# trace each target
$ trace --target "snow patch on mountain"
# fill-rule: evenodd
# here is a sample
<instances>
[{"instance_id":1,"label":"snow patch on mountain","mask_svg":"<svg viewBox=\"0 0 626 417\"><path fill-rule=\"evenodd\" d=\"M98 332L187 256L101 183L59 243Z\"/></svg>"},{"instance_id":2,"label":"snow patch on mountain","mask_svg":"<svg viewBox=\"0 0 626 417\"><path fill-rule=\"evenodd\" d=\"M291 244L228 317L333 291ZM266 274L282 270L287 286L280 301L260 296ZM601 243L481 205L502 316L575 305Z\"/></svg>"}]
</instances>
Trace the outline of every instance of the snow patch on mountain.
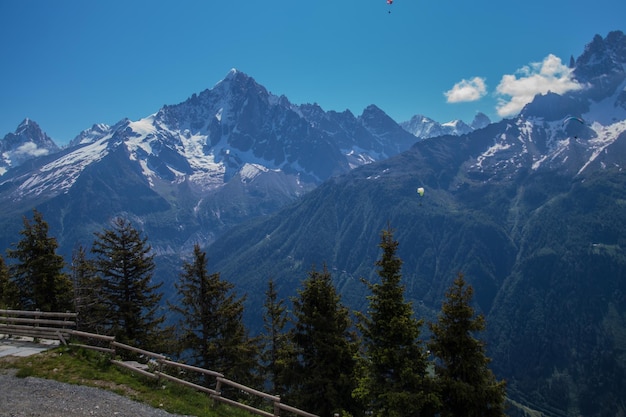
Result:
<instances>
[{"instance_id":1,"label":"snow patch on mountain","mask_svg":"<svg viewBox=\"0 0 626 417\"><path fill-rule=\"evenodd\" d=\"M213 152L205 154L203 150L206 144L207 136L200 134L188 136L180 135L180 139L183 145L184 155L188 162L193 172L189 177L189 181L202 189L206 190L214 188L223 183L223 179L225 174L225 167L223 163L217 162Z\"/></svg>"},{"instance_id":2,"label":"snow patch on mountain","mask_svg":"<svg viewBox=\"0 0 626 417\"><path fill-rule=\"evenodd\" d=\"M146 136L156 133L157 130L154 123L155 121L155 113L145 118L135 121L129 123L129 127L137 134L145 137ZM143 141L139 141L138 143Z\"/></svg>"},{"instance_id":3,"label":"snow patch on mountain","mask_svg":"<svg viewBox=\"0 0 626 417\"><path fill-rule=\"evenodd\" d=\"M482 170L484 169L483 163L488 159L495 157L499 152L510 149L513 146L505 140L508 138L504 134L500 136L500 141L496 140L495 143L484 152L476 158L476 163L472 165L472 168Z\"/></svg>"},{"instance_id":4,"label":"snow patch on mountain","mask_svg":"<svg viewBox=\"0 0 626 417\"><path fill-rule=\"evenodd\" d=\"M583 114L582 117L585 120L592 120L604 125L610 125L618 121L626 119L626 105L618 106L620 96L626 95L626 78L610 97L599 101L592 101L589 111ZM624 65L625 71L626 73L626 65Z\"/></svg>"},{"instance_id":5,"label":"snow patch on mountain","mask_svg":"<svg viewBox=\"0 0 626 417\"><path fill-rule=\"evenodd\" d=\"M241 182L245 183L249 183L262 173L269 172L269 169L261 165L257 164L249 163L245 163L243 167L240 169L239 174L241 178Z\"/></svg>"},{"instance_id":6,"label":"snow patch on mountain","mask_svg":"<svg viewBox=\"0 0 626 417\"><path fill-rule=\"evenodd\" d=\"M380 154L373 158L372 153L355 146L349 150L341 150L347 158L350 168L353 169L360 166L375 162L377 160L381 159Z\"/></svg>"},{"instance_id":7,"label":"snow patch on mountain","mask_svg":"<svg viewBox=\"0 0 626 417\"><path fill-rule=\"evenodd\" d=\"M100 160L107 155L108 151L107 145L109 137L108 136L98 141L78 148L67 154L60 157L49 163L44 165L35 172L32 173L16 190L15 194L21 197L30 196L38 196L43 193L64 193L68 191L85 168L91 164Z\"/></svg>"},{"instance_id":8,"label":"snow patch on mountain","mask_svg":"<svg viewBox=\"0 0 626 417\"><path fill-rule=\"evenodd\" d=\"M593 130L596 132L597 136L589 141L589 148L591 152L586 163L583 165L577 173L579 176L593 162L601 155L606 152L607 147L615 142L620 133L626 131L626 119L608 126L603 126L597 122L592 125Z\"/></svg>"}]
</instances>

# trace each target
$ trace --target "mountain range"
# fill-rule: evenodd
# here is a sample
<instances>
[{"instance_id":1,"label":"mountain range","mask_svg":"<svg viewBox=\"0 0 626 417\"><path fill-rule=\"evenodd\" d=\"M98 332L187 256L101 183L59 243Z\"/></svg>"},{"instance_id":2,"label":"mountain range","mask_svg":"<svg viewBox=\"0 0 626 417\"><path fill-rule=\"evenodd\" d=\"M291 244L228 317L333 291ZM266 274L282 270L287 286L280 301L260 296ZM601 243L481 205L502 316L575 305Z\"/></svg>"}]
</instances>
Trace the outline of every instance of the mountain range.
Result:
<instances>
[{"instance_id":1,"label":"mountain range","mask_svg":"<svg viewBox=\"0 0 626 417\"><path fill-rule=\"evenodd\" d=\"M82 243L113 216L123 214L141 222L151 237L156 253L176 253L187 250L196 242L206 245L231 227L249 218L268 214L303 195L331 177L345 173L356 167L389 157L407 149L420 138L404 129L373 104L356 117L350 112L327 112L315 104L293 105L286 97L273 95L247 75L234 69L214 87L193 95L183 103L165 106L156 113L136 121L125 119L114 125L96 124L80 133L64 148L57 147L34 121L26 119L0 142L0 202L10 207L5 214L9 230L13 214L22 215L33 207L43 204L50 214L53 230L66 224L74 225L58 237L65 255L78 243ZM425 118L420 131L454 130L452 124L446 127ZM457 122L464 132L472 129L465 124ZM479 115L484 124L487 116ZM127 173L123 178L116 174Z\"/></svg>"},{"instance_id":2,"label":"mountain range","mask_svg":"<svg viewBox=\"0 0 626 417\"><path fill-rule=\"evenodd\" d=\"M94 232L108 226L112 216L123 216L142 227L157 257L158 275L171 291L181 260L199 242L209 254L209 268L235 284L238 292L247 294L248 324L259 328L259 312L268 278L274 279L282 296L290 297L312 267L328 266L344 302L354 309L365 307L367 292L359 278L374 279L380 230L394 227L406 290L418 316L434 320L448 286L460 270L475 289L476 308L488 318L487 346L495 373L508 381L508 394L514 404L552 416L622 415L626 410L626 265L626 35L618 31L596 36L572 64L573 77L583 88L564 94L538 94L516 117L492 123L480 113L469 125L459 121L441 124L419 115L399 125L373 104L358 117L346 112L325 111L315 104L294 105L285 97L274 96L248 76L234 69L213 87L138 121L123 120L112 126L98 124L80 133L67 147L59 148L28 118L0 142L1 245L6 248L19 239L22 218L36 208L43 213L67 260L78 244L90 246Z\"/></svg>"}]
</instances>

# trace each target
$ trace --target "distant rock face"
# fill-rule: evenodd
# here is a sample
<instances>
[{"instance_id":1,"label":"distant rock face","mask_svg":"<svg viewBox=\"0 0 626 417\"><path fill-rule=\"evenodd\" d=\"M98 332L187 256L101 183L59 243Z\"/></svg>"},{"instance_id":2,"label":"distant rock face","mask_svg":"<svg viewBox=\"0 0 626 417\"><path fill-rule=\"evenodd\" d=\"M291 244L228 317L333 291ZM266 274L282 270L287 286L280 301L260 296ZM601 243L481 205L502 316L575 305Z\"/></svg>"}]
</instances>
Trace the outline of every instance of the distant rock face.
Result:
<instances>
[{"instance_id":1,"label":"distant rock face","mask_svg":"<svg viewBox=\"0 0 626 417\"><path fill-rule=\"evenodd\" d=\"M575 74L578 80L582 82L589 82L599 77L610 78L614 74L625 74L624 64L626 64L626 35L620 31L612 31L604 38L598 35L586 46L584 51L575 62Z\"/></svg>"},{"instance_id":2,"label":"distant rock face","mask_svg":"<svg viewBox=\"0 0 626 417\"><path fill-rule=\"evenodd\" d=\"M400 124L404 129L420 139L425 139L440 136L450 135L457 136L469 133L475 130L484 128L490 124L491 120L483 113L478 112L470 125L460 120L455 120L442 124L422 115L415 115L410 120Z\"/></svg>"},{"instance_id":3,"label":"distant rock face","mask_svg":"<svg viewBox=\"0 0 626 417\"><path fill-rule=\"evenodd\" d=\"M475 116L470 126L473 130L476 130L481 129L487 126L491 123L491 121L488 116L481 112L480 112L475 115Z\"/></svg>"},{"instance_id":4,"label":"distant rock face","mask_svg":"<svg viewBox=\"0 0 626 417\"><path fill-rule=\"evenodd\" d=\"M592 42L587 45L583 53L576 59L574 72L576 79L587 87L586 95L589 99L597 101L604 99L615 91L624 81L626 70L626 35L620 31L610 32L604 39L599 35L595 36Z\"/></svg>"}]
</instances>

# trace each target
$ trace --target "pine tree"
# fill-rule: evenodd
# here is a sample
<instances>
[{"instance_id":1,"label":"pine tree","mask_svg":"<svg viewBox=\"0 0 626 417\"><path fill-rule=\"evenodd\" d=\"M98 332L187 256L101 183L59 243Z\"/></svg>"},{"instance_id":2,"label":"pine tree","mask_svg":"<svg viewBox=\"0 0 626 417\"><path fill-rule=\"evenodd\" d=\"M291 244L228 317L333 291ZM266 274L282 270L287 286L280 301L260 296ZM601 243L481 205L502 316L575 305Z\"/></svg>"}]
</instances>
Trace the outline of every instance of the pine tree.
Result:
<instances>
[{"instance_id":1,"label":"pine tree","mask_svg":"<svg viewBox=\"0 0 626 417\"><path fill-rule=\"evenodd\" d=\"M97 275L96 286L100 292L99 296L107 312L107 316L102 324L120 342L146 349L152 348L158 342L159 326L164 322L164 316L156 317L162 293L155 292L163 284L151 285L154 263L151 248L147 241L126 219L116 218L113 222L111 229L106 229L100 233L95 233L96 238L90 251L96 256L94 264Z\"/></svg>"},{"instance_id":2,"label":"pine tree","mask_svg":"<svg viewBox=\"0 0 626 417\"><path fill-rule=\"evenodd\" d=\"M383 252L381 257L376 263L381 282L375 283L365 282L372 294L368 298L369 302L368 315L360 314L359 328L362 332L364 343L364 356L361 363L358 387L354 392L355 397L361 400L369 411L375 416L395 417L406 416L434 416L439 403L434 382L427 372L428 365L423 345L419 339L423 320L415 320L411 303L404 301L404 287L401 283L401 259L396 256L398 242L393 239L393 231L388 228L382 232L379 246Z\"/></svg>"},{"instance_id":3,"label":"pine tree","mask_svg":"<svg viewBox=\"0 0 626 417\"><path fill-rule=\"evenodd\" d=\"M269 383L271 391L275 393L281 392L285 392L285 381L286 367L288 359L291 355L292 349L286 329L288 322L287 310L282 299L279 300L274 281L270 278L268 285L264 307L265 312L264 317L264 330L261 336L262 348L261 361L263 365L265 380Z\"/></svg>"},{"instance_id":4,"label":"pine tree","mask_svg":"<svg viewBox=\"0 0 626 417\"><path fill-rule=\"evenodd\" d=\"M220 279L220 273L210 274L207 269L207 255L195 244L192 262L183 262L183 270L178 283L174 284L181 298L179 305L170 304L170 308L181 316L178 329L181 334L181 348L184 358L189 364L223 373L227 378L249 385L257 385L254 376L258 348L255 340L249 337L243 322L244 298L237 298L233 291L234 285Z\"/></svg>"},{"instance_id":5,"label":"pine tree","mask_svg":"<svg viewBox=\"0 0 626 417\"><path fill-rule=\"evenodd\" d=\"M18 287L9 278L9 271L7 266L2 256L0 256L0 309L8 309L10 308L15 309L19 304L19 294Z\"/></svg>"},{"instance_id":6,"label":"pine tree","mask_svg":"<svg viewBox=\"0 0 626 417\"><path fill-rule=\"evenodd\" d=\"M72 302L73 292L70 279L63 271L65 264L63 257L55 253L58 247L56 239L48 236L49 227L42 214L36 210L33 210L33 224L25 216L23 220L24 228L20 233L23 237L16 245L15 249L8 249L8 256L18 261L9 267L10 275L18 287L20 296L20 308L32 310L37 309L44 311L65 311L73 308Z\"/></svg>"},{"instance_id":7,"label":"pine tree","mask_svg":"<svg viewBox=\"0 0 626 417\"><path fill-rule=\"evenodd\" d=\"M296 357L289 376L290 396L288 400L303 409L325 417L344 410L354 415L359 412L357 405L350 394L355 387L355 357L358 347L355 334L351 330L351 322L347 308L343 306L332 282L330 274L325 267L322 272L312 270L303 284L304 288L298 291L298 297L293 299L295 320L295 325L290 334Z\"/></svg>"},{"instance_id":8,"label":"pine tree","mask_svg":"<svg viewBox=\"0 0 626 417\"><path fill-rule=\"evenodd\" d=\"M437 322L429 325L432 332L432 336L428 346L437 359L435 371L440 386L443 405L441 417L504 417L504 411L506 382L497 380L488 366L491 360L485 355L485 343L475 338L476 333L485 330L485 318L481 315L476 316L471 304L474 289L465 283L464 276L460 273L447 293Z\"/></svg>"},{"instance_id":9,"label":"pine tree","mask_svg":"<svg viewBox=\"0 0 626 417\"><path fill-rule=\"evenodd\" d=\"M75 309L78 314L77 321L77 329L82 331L100 334L106 331L102 324L107 323L107 317L108 311L106 307L100 299L101 289L99 286L102 282L97 278L94 261L87 259L85 248L81 245L74 252L72 256L72 280L74 288L74 297Z\"/></svg>"}]
</instances>

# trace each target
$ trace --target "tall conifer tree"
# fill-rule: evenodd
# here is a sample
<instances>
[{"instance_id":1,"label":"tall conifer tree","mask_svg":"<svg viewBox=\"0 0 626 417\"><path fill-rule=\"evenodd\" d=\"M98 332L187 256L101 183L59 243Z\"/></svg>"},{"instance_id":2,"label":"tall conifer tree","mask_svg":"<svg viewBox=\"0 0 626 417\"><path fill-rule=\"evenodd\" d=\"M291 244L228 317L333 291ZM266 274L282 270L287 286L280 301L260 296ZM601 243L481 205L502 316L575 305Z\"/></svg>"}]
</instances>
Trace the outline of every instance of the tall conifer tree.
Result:
<instances>
[{"instance_id":1,"label":"tall conifer tree","mask_svg":"<svg viewBox=\"0 0 626 417\"><path fill-rule=\"evenodd\" d=\"M158 342L160 327L165 317L157 314L162 293L155 292L162 284L153 285L152 281L154 266L153 255L147 240L124 218L115 218L111 228L95 234L96 238L90 251L95 255L94 265L97 273L96 284L100 292L100 298L108 313L103 324L120 342L147 349L154 347Z\"/></svg>"},{"instance_id":2,"label":"tall conifer tree","mask_svg":"<svg viewBox=\"0 0 626 417\"><path fill-rule=\"evenodd\" d=\"M77 329L83 331L101 334L106 330L103 326L107 321L108 311L100 296L101 290L100 285L102 281L97 278L94 262L87 258L85 248L81 245L73 252L72 259L72 280L74 288L74 300L76 312L78 313L77 322Z\"/></svg>"},{"instance_id":3,"label":"tall conifer tree","mask_svg":"<svg viewBox=\"0 0 626 417\"><path fill-rule=\"evenodd\" d=\"M207 256L196 243L191 262L184 261L179 281L175 285L181 297L180 304L170 304L170 308L180 316L178 330L181 334L183 358L190 364L223 373L227 378L249 385L257 385L254 370L256 365L258 348L254 339L250 338L243 322L244 297L238 299L233 291L234 285L221 279L219 273L209 273L207 269Z\"/></svg>"},{"instance_id":4,"label":"tall conifer tree","mask_svg":"<svg viewBox=\"0 0 626 417\"><path fill-rule=\"evenodd\" d=\"M12 280L16 283L19 290L21 308L32 310L37 309L44 311L64 311L73 309L72 300L74 296L70 279L64 271L65 263L62 257L56 253L58 246L56 239L48 236L49 228L41 213L35 209L33 209L33 224L25 216L23 220L24 228L20 233L23 238L15 245L15 249L8 249L9 257L16 259L16 263L10 265L9 269Z\"/></svg>"},{"instance_id":5,"label":"tall conifer tree","mask_svg":"<svg viewBox=\"0 0 626 417\"><path fill-rule=\"evenodd\" d=\"M293 396L288 400L305 410L324 416L330 416L343 410L356 415L359 411L356 403L350 395L355 386L355 355L358 348L355 334L351 330L351 322L347 308L341 304L340 297L332 283L330 274L325 267L322 272L312 270L303 284L304 288L298 291L298 297L293 299L295 320L295 325L291 333L291 339L295 349L296 361L291 369L290 382L290 389Z\"/></svg>"},{"instance_id":6,"label":"tall conifer tree","mask_svg":"<svg viewBox=\"0 0 626 417\"><path fill-rule=\"evenodd\" d=\"M437 322L429 325L432 332L432 336L428 346L437 359L435 371L440 386L443 405L441 417L504 417L506 382L497 380L487 365L492 361L485 355L485 343L476 338L477 333L485 330L485 318L481 315L476 315L471 303L474 288L466 284L463 274L459 274L447 292Z\"/></svg>"},{"instance_id":7,"label":"tall conifer tree","mask_svg":"<svg viewBox=\"0 0 626 417\"><path fill-rule=\"evenodd\" d=\"M265 311L264 317L264 329L261 338L263 348L261 358L264 370L264 376L272 392L277 394L286 391L284 387L287 362L293 349L289 341L286 325L288 324L288 318L284 300L278 298L274 281L270 278L268 285L264 307Z\"/></svg>"},{"instance_id":8,"label":"tall conifer tree","mask_svg":"<svg viewBox=\"0 0 626 417\"><path fill-rule=\"evenodd\" d=\"M439 405L434 382L427 372L427 355L419 338L423 321L415 319L411 303L404 300L404 287L401 283L401 260L396 254L398 242L394 240L391 227L381 233L381 241L379 245L383 252L381 258L376 262L380 283L365 282L372 294L368 298L369 302L368 315L360 314L359 327L363 334L364 356L361 362L359 384L353 395L361 400L373 416L390 417L434 416Z\"/></svg>"}]
</instances>

